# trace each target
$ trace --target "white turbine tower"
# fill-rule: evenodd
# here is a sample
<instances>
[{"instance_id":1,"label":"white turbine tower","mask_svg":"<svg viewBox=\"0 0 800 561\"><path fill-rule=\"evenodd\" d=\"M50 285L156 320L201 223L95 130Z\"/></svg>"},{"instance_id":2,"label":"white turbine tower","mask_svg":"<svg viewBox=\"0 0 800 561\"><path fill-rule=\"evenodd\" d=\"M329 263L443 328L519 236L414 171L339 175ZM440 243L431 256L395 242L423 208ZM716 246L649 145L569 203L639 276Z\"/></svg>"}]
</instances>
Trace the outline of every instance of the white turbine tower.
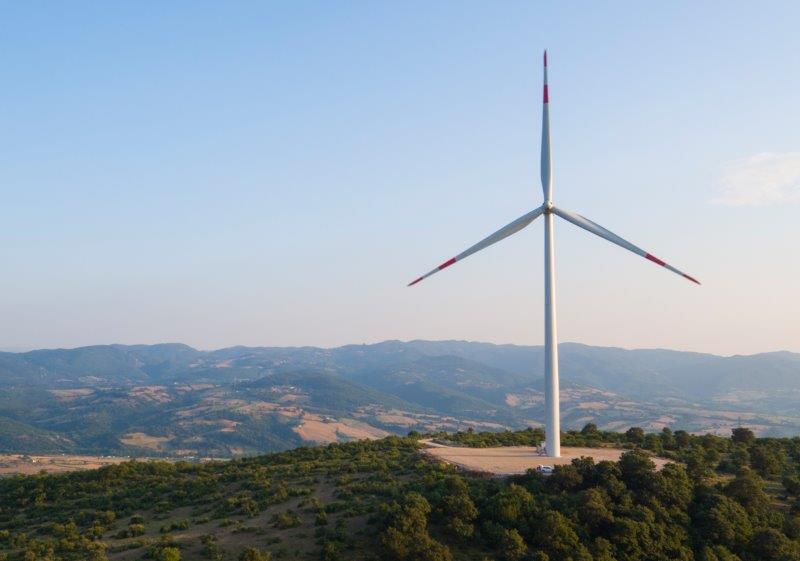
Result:
<instances>
[{"instance_id":1,"label":"white turbine tower","mask_svg":"<svg viewBox=\"0 0 800 561\"><path fill-rule=\"evenodd\" d=\"M541 156L541 177L544 199L541 206L522 216L461 253L443 263L433 270L411 282L409 287L441 270L523 229L544 214L545 226L545 345L545 399L547 412L546 423L546 451L549 456L560 457L560 429L558 359L555 284L555 268L553 218L556 215L577 226L670 270L699 285L699 281L677 269L583 216L554 206L552 199L552 186L549 119L549 97L547 79L547 54L545 50L544 59L543 113Z\"/></svg>"}]
</instances>

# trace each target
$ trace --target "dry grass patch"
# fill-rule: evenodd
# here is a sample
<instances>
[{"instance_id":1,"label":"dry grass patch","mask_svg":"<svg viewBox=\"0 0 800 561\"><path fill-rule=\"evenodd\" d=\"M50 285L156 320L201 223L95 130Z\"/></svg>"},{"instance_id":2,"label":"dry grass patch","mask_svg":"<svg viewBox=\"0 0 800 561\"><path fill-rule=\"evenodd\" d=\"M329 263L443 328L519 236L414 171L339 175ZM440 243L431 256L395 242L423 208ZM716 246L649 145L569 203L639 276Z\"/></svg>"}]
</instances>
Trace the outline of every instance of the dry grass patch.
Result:
<instances>
[{"instance_id":1,"label":"dry grass patch","mask_svg":"<svg viewBox=\"0 0 800 561\"><path fill-rule=\"evenodd\" d=\"M61 401L67 402L76 400L76 399L94 394L94 390L90 388L81 388L77 389L65 389L61 390L57 389L47 391Z\"/></svg>"},{"instance_id":2,"label":"dry grass patch","mask_svg":"<svg viewBox=\"0 0 800 561\"><path fill-rule=\"evenodd\" d=\"M134 447L143 448L151 450L162 450L165 444L173 439L173 437L166 437L154 436L141 432L134 432L123 435L119 440L125 445Z\"/></svg>"},{"instance_id":3,"label":"dry grass patch","mask_svg":"<svg viewBox=\"0 0 800 561\"><path fill-rule=\"evenodd\" d=\"M302 422L292 429L304 440L320 443L329 443L341 441L384 438L390 433L361 422L350 419L340 420L323 418L318 415L306 414L302 418Z\"/></svg>"}]
</instances>

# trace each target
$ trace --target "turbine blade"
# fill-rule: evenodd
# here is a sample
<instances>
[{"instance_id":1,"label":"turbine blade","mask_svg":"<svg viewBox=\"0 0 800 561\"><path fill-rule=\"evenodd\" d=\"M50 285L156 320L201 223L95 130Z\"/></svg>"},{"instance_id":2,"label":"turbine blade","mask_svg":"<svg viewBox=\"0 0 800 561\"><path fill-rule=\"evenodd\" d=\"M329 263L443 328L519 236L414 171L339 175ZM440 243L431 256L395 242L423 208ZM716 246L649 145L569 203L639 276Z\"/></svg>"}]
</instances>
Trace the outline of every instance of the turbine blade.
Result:
<instances>
[{"instance_id":1,"label":"turbine blade","mask_svg":"<svg viewBox=\"0 0 800 561\"><path fill-rule=\"evenodd\" d=\"M699 285L701 283L691 276L666 263L660 259L638 247L603 227L596 223L578 214L570 212L560 208L553 207L553 212L562 218L600 237L643 257Z\"/></svg>"},{"instance_id":2,"label":"turbine blade","mask_svg":"<svg viewBox=\"0 0 800 561\"><path fill-rule=\"evenodd\" d=\"M546 202L551 201L552 197L551 159L550 150L550 134L549 111L549 97L547 77L547 52L545 49L544 54L544 72L543 95L542 129L541 152L541 179L544 197Z\"/></svg>"},{"instance_id":3,"label":"turbine blade","mask_svg":"<svg viewBox=\"0 0 800 561\"><path fill-rule=\"evenodd\" d=\"M446 261L431 271L409 283L408 286L412 286L417 283L439 271L448 267L456 262L461 260L504 239L521 230L527 226L543 213L543 207L539 207L515 220L466 250L454 257Z\"/></svg>"}]
</instances>

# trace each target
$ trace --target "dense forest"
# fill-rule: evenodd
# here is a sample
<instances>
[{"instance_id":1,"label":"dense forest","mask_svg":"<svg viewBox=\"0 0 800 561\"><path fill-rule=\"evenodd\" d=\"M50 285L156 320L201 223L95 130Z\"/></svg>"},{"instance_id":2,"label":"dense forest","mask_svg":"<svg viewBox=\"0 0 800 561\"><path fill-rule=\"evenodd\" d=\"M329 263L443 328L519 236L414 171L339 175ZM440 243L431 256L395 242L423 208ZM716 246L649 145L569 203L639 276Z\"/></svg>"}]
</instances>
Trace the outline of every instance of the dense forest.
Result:
<instances>
[{"instance_id":1,"label":"dense forest","mask_svg":"<svg viewBox=\"0 0 800 561\"><path fill-rule=\"evenodd\" d=\"M800 561L800 439L758 439L746 428L736 428L730 438L666 430L653 434L634 428L624 433L603 432L591 425L564 435L564 444L590 446L614 445L630 448L617 463L579 459L547 476L534 472L507 478L461 473L420 453L419 435L297 449L258 457L207 463L129 462L92 471L55 475L19 476L0 479L0 559L10 561L131 559L182 560L356 559L402 561L496 560L501 561L637 561L641 560L728 561ZM462 433L433 435L469 446L534 444L541 439L540 430L499 433ZM658 471L649 457L654 453L675 460Z\"/></svg>"}]
</instances>

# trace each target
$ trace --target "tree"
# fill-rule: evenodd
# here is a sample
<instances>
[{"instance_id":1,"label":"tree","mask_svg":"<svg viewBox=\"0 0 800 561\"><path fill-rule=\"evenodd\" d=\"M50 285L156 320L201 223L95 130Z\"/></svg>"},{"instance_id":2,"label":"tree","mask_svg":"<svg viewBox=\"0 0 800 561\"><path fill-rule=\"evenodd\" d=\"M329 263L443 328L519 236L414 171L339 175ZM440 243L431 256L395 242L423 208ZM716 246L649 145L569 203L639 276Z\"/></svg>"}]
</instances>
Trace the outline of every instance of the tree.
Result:
<instances>
[{"instance_id":1,"label":"tree","mask_svg":"<svg viewBox=\"0 0 800 561\"><path fill-rule=\"evenodd\" d=\"M613 547L609 541L601 537L597 537L592 544L592 555L593 561L618 561L615 559Z\"/></svg>"},{"instance_id":2,"label":"tree","mask_svg":"<svg viewBox=\"0 0 800 561\"><path fill-rule=\"evenodd\" d=\"M321 552L321 557L322 561L337 561L341 558L339 554L340 546L338 542L332 541L326 541L323 545Z\"/></svg>"},{"instance_id":3,"label":"tree","mask_svg":"<svg viewBox=\"0 0 800 561\"><path fill-rule=\"evenodd\" d=\"M581 542L570 521L560 512L551 510L546 512L536 528L536 546L548 555L550 559L564 561L592 561L592 557L585 545Z\"/></svg>"},{"instance_id":4,"label":"tree","mask_svg":"<svg viewBox=\"0 0 800 561\"><path fill-rule=\"evenodd\" d=\"M742 445L735 445L729 454L727 458L720 463L720 468L729 473L737 474L743 470L749 468L750 464L750 456L746 446Z\"/></svg>"},{"instance_id":5,"label":"tree","mask_svg":"<svg viewBox=\"0 0 800 561\"><path fill-rule=\"evenodd\" d=\"M573 465L556 465L552 474L547 479L547 485L554 490L570 492L580 488L583 479L577 467Z\"/></svg>"},{"instance_id":6,"label":"tree","mask_svg":"<svg viewBox=\"0 0 800 561\"><path fill-rule=\"evenodd\" d=\"M592 484L595 480L595 468L596 466L593 458L585 456L573 459L571 463L580 475L583 480L588 484Z\"/></svg>"},{"instance_id":7,"label":"tree","mask_svg":"<svg viewBox=\"0 0 800 561\"><path fill-rule=\"evenodd\" d=\"M675 442L678 448L685 448L689 446L691 442L691 437L687 431L683 430L678 430L674 432Z\"/></svg>"},{"instance_id":8,"label":"tree","mask_svg":"<svg viewBox=\"0 0 800 561\"><path fill-rule=\"evenodd\" d=\"M511 529L509 530L504 530L500 540L500 555L507 561L517 561L523 558L527 551L527 546L522 537L516 529Z\"/></svg>"},{"instance_id":9,"label":"tree","mask_svg":"<svg viewBox=\"0 0 800 561\"><path fill-rule=\"evenodd\" d=\"M696 448L692 448L686 455L686 468L687 472L693 481L699 482L711 475L711 468L705 454L700 450Z\"/></svg>"},{"instance_id":10,"label":"tree","mask_svg":"<svg viewBox=\"0 0 800 561\"><path fill-rule=\"evenodd\" d=\"M452 561L452 555L447 547L431 538L427 530L427 517L431 510L430 504L423 496L415 492L410 492L401 503L395 503L389 508L387 526L381 537L381 542L385 548L390 558L400 561L412 560L435 561Z\"/></svg>"},{"instance_id":11,"label":"tree","mask_svg":"<svg viewBox=\"0 0 800 561\"><path fill-rule=\"evenodd\" d=\"M669 427L663 427L660 437L663 449L673 449L675 446L675 439L674 435L672 431Z\"/></svg>"},{"instance_id":12,"label":"tree","mask_svg":"<svg viewBox=\"0 0 800 561\"><path fill-rule=\"evenodd\" d=\"M456 476L447 479L445 483L446 489L442 501L442 510L446 520L445 526L455 535L464 538L471 537L474 531L473 522L478 517L478 510L469 495L469 490L463 478Z\"/></svg>"},{"instance_id":13,"label":"tree","mask_svg":"<svg viewBox=\"0 0 800 561\"><path fill-rule=\"evenodd\" d=\"M782 472L786 459L785 453L782 448L766 444L759 444L750 447L750 459L751 465L762 477L769 478L775 477Z\"/></svg>"},{"instance_id":14,"label":"tree","mask_svg":"<svg viewBox=\"0 0 800 561\"><path fill-rule=\"evenodd\" d=\"M452 555L448 547L441 543L429 537L419 544L415 556L411 558L415 561L452 561Z\"/></svg>"},{"instance_id":15,"label":"tree","mask_svg":"<svg viewBox=\"0 0 800 561\"><path fill-rule=\"evenodd\" d=\"M784 524L783 533L788 537L795 540L800 540L800 515L791 515L786 517Z\"/></svg>"},{"instance_id":16,"label":"tree","mask_svg":"<svg viewBox=\"0 0 800 561\"><path fill-rule=\"evenodd\" d=\"M598 432L598 428L596 424L590 422L585 424L581 431L581 435L587 436L596 435Z\"/></svg>"},{"instance_id":17,"label":"tree","mask_svg":"<svg viewBox=\"0 0 800 561\"><path fill-rule=\"evenodd\" d=\"M800 496L800 479L796 476L788 476L783 478L783 485L787 493L794 496Z\"/></svg>"},{"instance_id":18,"label":"tree","mask_svg":"<svg viewBox=\"0 0 800 561\"><path fill-rule=\"evenodd\" d=\"M662 505L668 508L674 508L682 512L686 511L693 497L693 487L686 470L679 464L668 463L660 471L654 474L652 482L650 486L651 491Z\"/></svg>"},{"instance_id":19,"label":"tree","mask_svg":"<svg viewBox=\"0 0 800 561\"><path fill-rule=\"evenodd\" d=\"M747 512L754 519L760 521L765 522L769 511L769 498L763 489L762 480L754 473L748 470L743 472L738 475L729 483L724 488L724 493L728 496L737 501Z\"/></svg>"},{"instance_id":20,"label":"tree","mask_svg":"<svg viewBox=\"0 0 800 561\"><path fill-rule=\"evenodd\" d=\"M720 452L714 447L710 447L705 449L703 456L706 463L710 469L715 469L719 463L721 456Z\"/></svg>"},{"instance_id":21,"label":"tree","mask_svg":"<svg viewBox=\"0 0 800 561\"><path fill-rule=\"evenodd\" d=\"M752 430L748 428L744 427L739 427L732 429L731 439L733 443L738 444L743 444L748 446L754 442L755 436Z\"/></svg>"},{"instance_id":22,"label":"tree","mask_svg":"<svg viewBox=\"0 0 800 561\"><path fill-rule=\"evenodd\" d=\"M739 557L733 553L724 546L718 545L714 546L704 546L700 551L697 561L741 561Z\"/></svg>"},{"instance_id":23,"label":"tree","mask_svg":"<svg viewBox=\"0 0 800 561\"><path fill-rule=\"evenodd\" d=\"M643 429L639 427L631 427L626 431L625 435L627 441L636 444L640 444L644 442L645 438L645 433Z\"/></svg>"},{"instance_id":24,"label":"tree","mask_svg":"<svg viewBox=\"0 0 800 561\"><path fill-rule=\"evenodd\" d=\"M692 508L692 527L696 534L698 539L706 542L710 545L723 545L731 549L735 549L747 542L752 532L752 526L747 513L741 505L727 496L705 490L699 501Z\"/></svg>"},{"instance_id":25,"label":"tree","mask_svg":"<svg viewBox=\"0 0 800 561\"><path fill-rule=\"evenodd\" d=\"M779 531L773 528L768 528L757 531L752 537L749 544L748 550L752 558L759 561L795 561L800 559L800 550L798 550L798 545L794 543Z\"/></svg>"},{"instance_id":26,"label":"tree","mask_svg":"<svg viewBox=\"0 0 800 561\"><path fill-rule=\"evenodd\" d=\"M622 454L620 458L619 465L621 473L621 478L628 488L635 491L642 491L647 490L650 486L655 469L655 464L645 452L638 450L632 450Z\"/></svg>"},{"instance_id":27,"label":"tree","mask_svg":"<svg viewBox=\"0 0 800 561\"><path fill-rule=\"evenodd\" d=\"M212 534L206 534L201 536L200 540L203 546L202 552L206 558L218 561L222 559L223 555L219 548L216 536Z\"/></svg>"},{"instance_id":28,"label":"tree","mask_svg":"<svg viewBox=\"0 0 800 561\"><path fill-rule=\"evenodd\" d=\"M533 497L525 488L513 483L494 496L489 508L492 516L495 521L500 524L512 526L522 521L524 517L532 510L534 503Z\"/></svg>"},{"instance_id":29,"label":"tree","mask_svg":"<svg viewBox=\"0 0 800 561\"><path fill-rule=\"evenodd\" d=\"M621 480L622 476L619 463L607 461L601 461L588 473L583 475L586 486L600 487L606 492L613 501L621 501L629 492L625 485Z\"/></svg>"},{"instance_id":30,"label":"tree","mask_svg":"<svg viewBox=\"0 0 800 561\"><path fill-rule=\"evenodd\" d=\"M650 450L657 453L660 453L662 449L662 441L659 435L652 433L646 434L644 439L643 446L645 449Z\"/></svg>"},{"instance_id":31,"label":"tree","mask_svg":"<svg viewBox=\"0 0 800 561\"><path fill-rule=\"evenodd\" d=\"M727 441L722 438L710 433L707 433L699 437L701 447L706 451L710 450L714 450L718 452L727 448Z\"/></svg>"},{"instance_id":32,"label":"tree","mask_svg":"<svg viewBox=\"0 0 800 561\"><path fill-rule=\"evenodd\" d=\"M108 561L108 558L106 550L107 548L106 544L102 542L90 542L90 544L88 545L86 553L88 554L87 561Z\"/></svg>"},{"instance_id":33,"label":"tree","mask_svg":"<svg viewBox=\"0 0 800 561\"><path fill-rule=\"evenodd\" d=\"M608 497L601 489L595 488L590 488L580 493L577 498L577 504L576 509L579 521L592 533L603 526L611 523L614 519L613 513L610 507L610 501Z\"/></svg>"}]
</instances>

